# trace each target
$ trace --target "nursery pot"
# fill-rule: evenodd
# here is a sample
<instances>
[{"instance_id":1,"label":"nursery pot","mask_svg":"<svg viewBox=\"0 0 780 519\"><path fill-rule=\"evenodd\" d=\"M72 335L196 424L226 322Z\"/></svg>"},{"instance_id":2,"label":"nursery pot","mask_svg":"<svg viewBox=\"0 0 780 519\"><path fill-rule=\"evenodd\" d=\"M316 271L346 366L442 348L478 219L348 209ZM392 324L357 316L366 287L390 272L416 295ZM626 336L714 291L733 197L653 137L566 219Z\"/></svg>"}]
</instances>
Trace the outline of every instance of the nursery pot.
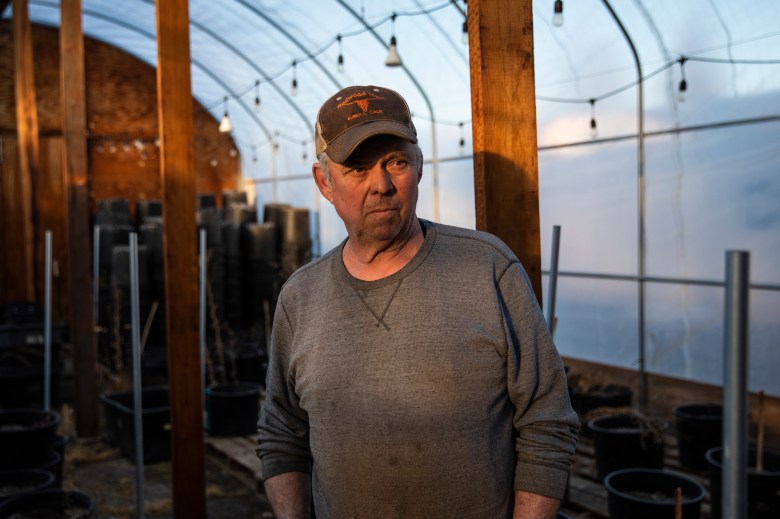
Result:
<instances>
[{"instance_id":1,"label":"nursery pot","mask_svg":"<svg viewBox=\"0 0 780 519\"><path fill-rule=\"evenodd\" d=\"M31 469L19 469L17 470L10 470L0 471L0 503L22 493L40 490L53 487L54 481L54 476L47 471Z\"/></svg>"},{"instance_id":2,"label":"nursery pot","mask_svg":"<svg viewBox=\"0 0 780 519\"><path fill-rule=\"evenodd\" d=\"M764 449L764 466L761 472L756 471L756 447L752 444L748 447L747 470L747 490L748 518L753 519L775 519L780 516L780 452L772 450ZM711 519L720 519L722 514L721 502L722 498L722 447L715 447L707 451L705 458L709 467L711 504Z\"/></svg>"},{"instance_id":3,"label":"nursery pot","mask_svg":"<svg viewBox=\"0 0 780 519\"><path fill-rule=\"evenodd\" d=\"M722 405L712 404L714 405L683 405L673 408L673 414L675 418L676 434L678 444L680 465L688 469L698 471L707 471L707 462L704 456L708 450L722 445Z\"/></svg>"},{"instance_id":4,"label":"nursery pot","mask_svg":"<svg viewBox=\"0 0 780 519\"><path fill-rule=\"evenodd\" d=\"M651 431L642 426L641 421L633 415L616 415L602 417L591 420L588 425L593 437L597 466L598 479L603 480L609 473L619 469L640 467L661 469L663 465L664 451L663 439L658 437Z\"/></svg>"},{"instance_id":5,"label":"nursery pot","mask_svg":"<svg viewBox=\"0 0 780 519\"><path fill-rule=\"evenodd\" d=\"M608 493L608 507L610 519L652 519L675 518L675 495L677 487L681 489L682 497L682 519L697 519L700 514L701 502L705 499L706 491L703 485L694 479L677 473L647 468L626 468L609 473L603 481Z\"/></svg>"},{"instance_id":6,"label":"nursery pot","mask_svg":"<svg viewBox=\"0 0 780 519\"><path fill-rule=\"evenodd\" d=\"M170 413L168 388L164 387L142 388L141 401L142 407L143 463L154 463L170 459ZM106 424L106 431L104 437L108 444L112 446L118 446L123 456L135 462L135 427L134 392L119 392L99 395L104 405Z\"/></svg>"},{"instance_id":7,"label":"nursery pot","mask_svg":"<svg viewBox=\"0 0 780 519\"><path fill-rule=\"evenodd\" d=\"M632 390L626 386L615 384L610 384L604 385L599 384L591 386L586 390L574 388L572 395L575 409L581 418L591 410L602 407L627 407L631 405Z\"/></svg>"},{"instance_id":8,"label":"nursery pot","mask_svg":"<svg viewBox=\"0 0 780 519\"><path fill-rule=\"evenodd\" d=\"M32 468L48 462L54 453L54 442L57 428L61 419L59 413L37 409L6 409L0 411L0 469Z\"/></svg>"},{"instance_id":9,"label":"nursery pot","mask_svg":"<svg viewBox=\"0 0 780 519\"><path fill-rule=\"evenodd\" d=\"M256 383L240 382L240 383L216 386L206 389L206 398L208 429L209 434L216 436L243 436L256 433L259 405L260 385Z\"/></svg>"},{"instance_id":10,"label":"nursery pot","mask_svg":"<svg viewBox=\"0 0 780 519\"><path fill-rule=\"evenodd\" d=\"M25 518L87 518L91 516L94 510L94 501L89 495L76 491L65 491L57 489L47 489L18 495L9 499L0 505L0 519Z\"/></svg>"}]
</instances>

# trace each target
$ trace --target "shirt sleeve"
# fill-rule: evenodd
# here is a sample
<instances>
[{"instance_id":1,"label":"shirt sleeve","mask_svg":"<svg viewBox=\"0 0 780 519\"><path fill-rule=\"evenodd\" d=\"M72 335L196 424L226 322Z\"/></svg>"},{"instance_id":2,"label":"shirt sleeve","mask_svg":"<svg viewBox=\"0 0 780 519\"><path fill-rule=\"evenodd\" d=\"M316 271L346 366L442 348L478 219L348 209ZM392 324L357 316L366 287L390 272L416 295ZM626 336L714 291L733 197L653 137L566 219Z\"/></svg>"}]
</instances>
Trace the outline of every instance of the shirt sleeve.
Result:
<instances>
[{"instance_id":1,"label":"shirt sleeve","mask_svg":"<svg viewBox=\"0 0 780 519\"><path fill-rule=\"evenodd\" d=\"M262 478L266 479L282 473L291 472L311 472L312 459L309 444L309 430L307 413L300 408L300 402L295 390L290 364L292 347L294 338L281 298L275 314L271 343L269 349L269 362L266 380L266 397L262 406L257 428L258 432L256 452L262 463Z\"/></svg>"},{"instance_id":2,"label":"shirt sleeve","mask_svg":"<svg viewBox=\"0 0 780 519\"><path fill-rule=\"evenodd\" d=\"M525 271L519 261L514 261L507 268L499 280L499 290L503 308L508 349L507 354L507 383L509 396L515 406L514 425L516 432L516 447L517 456L514 488L559 499L564 495L569 475L571 458L574 453L579 427L579 420L570 403L564 366L556 349Z\"/></svg>"}]
</instances>

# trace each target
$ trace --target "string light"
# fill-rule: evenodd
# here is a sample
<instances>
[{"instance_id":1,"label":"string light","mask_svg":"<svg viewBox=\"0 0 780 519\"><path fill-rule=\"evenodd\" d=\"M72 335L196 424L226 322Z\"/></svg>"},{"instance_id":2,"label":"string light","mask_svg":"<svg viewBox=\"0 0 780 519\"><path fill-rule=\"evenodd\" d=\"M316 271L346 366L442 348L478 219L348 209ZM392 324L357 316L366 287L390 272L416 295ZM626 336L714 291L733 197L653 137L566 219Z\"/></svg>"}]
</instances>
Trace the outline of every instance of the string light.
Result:
<instances>
[{"instance_id":1,"label":"string light","mask_svg":"<svg viewBox=\"0 0 780 519\"><path fill-rule=\"evenodd\" d=\"M226 95L224 98L224 114L219 126L219 131L222 133L230 133L233 129L228 113L228 98Z\"/></svg>"},{"instance_id":2,"label":"string light","mask_svg":"<svg viewBox=\"0 0 780 519\"><path fill-rule=\"evenodd\" d=\"M252 162L256 167L258 160L257 151L257 147L255 146L253 146L251 147L252 151Z\"/></svg>"},{"instance_id":3,"label":"string light","mask_svg":"<svg viewBox=\"0 0 780 519\"><path fill-rule=\"evenodd\" d=\"M462 33L461 42L464 44L468 44L469 40L468 33L468 26L467 21L464 21L462 27Z\"/></svg>"},{"instance_id":4,"label":"string light","mask_svg":"<svg viewBox=\"0 0 780 519\"><path fill-rule=\"evenodd\" d=\"M261 108L261 102L259 94L259 88L260 82L258 79L255 83L255 97L254 102L255 110L256 112L260 112Z\"/></svg>"},{"instance_id":5,"label":"string light","mask_svg":"<svg viewBox=\"0 0 780 519\"><path fill-rule=\"evenodd\" d=\"M464 122L459 122L459 129L460 133L459 148L461 154L465 153L465 140L463 130L464 126Z\"/></svg>"},{"instance_id":6,"label":"string light","mask_svg":"<svg viewBox=\"0 0 780 519\"><path fill-rule=\"evenodd\" d=\"M337 68L340 73L344 73L344 61L342 45L342 38L340 34L337 37L338 46L339 48L339 52L337 62Z\"/></svg>"},{"instance_id":7,"label":"string light","mask_svg":"<svg viewBox=\"0 0 780 519\"><path fill-rule=\"evenodd\" d=\"M306 140L301 142L302 146L302 160L305 164L306 163L308 159L307 150L307 144Z\"/></svg>"},{"instance_id":8,"label":"string light","mask_svg":"<svg viewBox=\"0 0 780 519\"><path fill-rule=\"evenodd\" d=\"M296 96L298 92L297 71L297 61L294 60L292 63L292 67L293 75L291 90L292 96Z\"/></svg>"},{"instance_id":9,"label":"string light","mask_svg":"<svg viewBox=\"0 0 780 519\"><path fill-rule=\"evenodd\" d=\"M389 51L385 63L385 65L389 67L396 67L401 66L402 62L397 50L397 40L395 34L395 25L396 13L394 12L391 17L392 29Z\"/></svg>"},{"instance_id":10,"label":"string light","mask_svg":"<svg viewBox=\"0 0 780 519\"><path fill-rule=\"evenodd\" d=\"M681 72L681 80L679 84L678 90L678 94L677 98L679 102L685 102L687 95L687 82L685 78L684 68L684 64L687 58L682 55L679 60Z\"/></svg>"},{"instance_id":11,"label":"string light","mask_svg":"<svg viewBox=\"0 0 780 519\"><path fill-rule=\"evenodd\" d=\"M555 0L554 5L554 13L552 21L555 27L559 27L563 25L563 0Z\"/></svg>"},{"instance_id":12,"label":"string light","mask_svg":"<svg viewBox=\"0 0 780 519\"><path fill-rule=\"evenodd\" d=\"M591 105L590 133L591 138L595 139L598 135L597 126L595 118L595 104L596 100L592 98L589 101Z\"/></svg>"}]
</instances>

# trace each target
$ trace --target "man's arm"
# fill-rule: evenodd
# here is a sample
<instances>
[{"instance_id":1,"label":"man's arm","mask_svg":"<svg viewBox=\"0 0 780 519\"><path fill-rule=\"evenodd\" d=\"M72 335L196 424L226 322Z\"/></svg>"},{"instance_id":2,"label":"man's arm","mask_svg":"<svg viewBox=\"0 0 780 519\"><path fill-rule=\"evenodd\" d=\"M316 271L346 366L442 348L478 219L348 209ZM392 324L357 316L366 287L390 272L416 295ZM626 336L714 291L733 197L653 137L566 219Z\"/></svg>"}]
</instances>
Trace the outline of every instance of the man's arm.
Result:
<instances>
[{"instance_id":1,"label":"man's arm","mask_svg":"<svg viewBox=\"0 0 780 519\"><path fill-rule=\"evenodd\" d=\"M276 519L309 519L311 515L311 492L310 475L302 472L287 472L269 478L264 481L265 492L271 504Z\"/></svg>"},{"instance_id":2,"label":"man's arm","mask_svg":"<svg viewBox=\"0 0 780 519\"><path fill-rule=\"evenodd\" d=\"M541 495L528 492L515 491L515 502L513 514L513 519L555 519L560 505L560 501L556 499Z\"/></svg>"}]
</instances>

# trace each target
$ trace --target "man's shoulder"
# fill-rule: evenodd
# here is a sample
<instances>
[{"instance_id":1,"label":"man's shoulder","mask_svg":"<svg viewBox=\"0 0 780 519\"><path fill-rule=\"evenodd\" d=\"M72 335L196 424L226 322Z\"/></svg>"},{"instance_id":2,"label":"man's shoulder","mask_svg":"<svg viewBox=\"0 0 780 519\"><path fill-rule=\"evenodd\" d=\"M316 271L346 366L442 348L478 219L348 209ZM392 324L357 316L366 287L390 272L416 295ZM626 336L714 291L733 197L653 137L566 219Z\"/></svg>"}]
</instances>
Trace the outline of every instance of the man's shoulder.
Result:
<instances>
[{"instance_id":1,"label":"man's shoulder","mask_svg":"<svg viewBox=\"0 0 780 519\"><path fill-rule=\"evenodd\" d=\"M472 229L425 221L424 225L435 230L437 237L437 243L447 246L466 249L470 249L474 251L480 251L485 254L492 255L498 255L511 262L517 260L516 256L512 251L501 239L494 235L486 232Z\"/></svg>"}]
</instances>

